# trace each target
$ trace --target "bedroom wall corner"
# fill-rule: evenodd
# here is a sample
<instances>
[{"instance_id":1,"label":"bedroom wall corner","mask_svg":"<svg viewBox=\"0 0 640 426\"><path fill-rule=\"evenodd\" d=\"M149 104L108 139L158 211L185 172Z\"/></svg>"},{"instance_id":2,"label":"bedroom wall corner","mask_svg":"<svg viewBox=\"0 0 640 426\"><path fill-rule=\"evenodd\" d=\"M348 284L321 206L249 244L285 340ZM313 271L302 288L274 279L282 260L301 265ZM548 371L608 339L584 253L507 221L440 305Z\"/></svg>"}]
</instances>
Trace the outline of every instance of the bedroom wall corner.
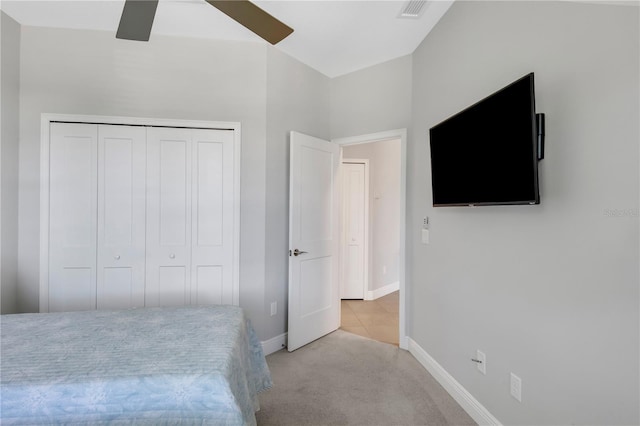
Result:
<instances>
[{"instance_id":1,"label":"bedroom wall corner","mask_svg":"<svg viewBox=\"0 0 640 426\"><path fill-rule=\"evenodd\" d=\"M5 13L0 11L0 91L1 95L0 118L1 139L0 150L0 313L5 314L18 312L18 165L19 141L20 51L21 29L19 24Z\"/></svg>"},{"instance_id":2,"label":"bedroom wall corner","mask_svg":"<svg viewBox=\"0 0 640 426\"><path fill-rule=\"evenodd\" d=\"M331 79L330 122L332 139L357 136L395 129L408 128L411 122L412 75L412 55L406 55L389 61Z\"/></svg>"}]
</instances>

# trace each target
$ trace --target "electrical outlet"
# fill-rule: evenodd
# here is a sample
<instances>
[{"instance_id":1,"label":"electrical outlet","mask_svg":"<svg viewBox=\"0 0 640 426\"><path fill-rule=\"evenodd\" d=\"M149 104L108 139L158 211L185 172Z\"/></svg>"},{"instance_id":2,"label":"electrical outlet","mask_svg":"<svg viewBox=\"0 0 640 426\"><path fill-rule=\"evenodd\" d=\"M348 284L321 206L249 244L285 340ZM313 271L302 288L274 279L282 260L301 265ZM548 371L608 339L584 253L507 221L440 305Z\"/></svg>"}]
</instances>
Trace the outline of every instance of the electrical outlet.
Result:
<instances>
[{"instance_id":1,"label":"electrical outlet","mask_svg":"<svg viewBox=\"0 0 640 426\"><path fill-rule=\"evenodd\" d=\"M271 311L270 315L273 316L277 314L277 301L276 303L275 301L271 303Z\"/></svg>"},{"instance_id":2,"label":"electrical outlet","mask_svg":"<svg viewBox=\"0 0 640 426\"><path fill-rule=\"evenodd\" d=\"M521 397L522 391L522 383L521 378L516 375L512 373L510 373L510 392L511 396L515 398L518 402L522 401Z\"/></svg>"},{"instance_id":3,"label":"electrical outlet","mask_svg":"<svg viewBox=\"0 0 640 426\"><path fill-rule=\"evenodd\" d=\"M476 358L478 362L477 363L477 368L482 374L486 375L486 357L485 353L479 350L477 350Z\"/></svg>"}]
</instances>

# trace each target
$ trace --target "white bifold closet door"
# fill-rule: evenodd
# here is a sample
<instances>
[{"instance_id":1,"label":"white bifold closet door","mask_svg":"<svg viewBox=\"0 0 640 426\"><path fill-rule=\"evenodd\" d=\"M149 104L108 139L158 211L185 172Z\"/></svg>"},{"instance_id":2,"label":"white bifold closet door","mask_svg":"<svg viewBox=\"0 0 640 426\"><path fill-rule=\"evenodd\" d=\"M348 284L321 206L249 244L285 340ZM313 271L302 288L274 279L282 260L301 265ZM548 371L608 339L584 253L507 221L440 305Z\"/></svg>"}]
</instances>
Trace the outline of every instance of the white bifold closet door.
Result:
<instances>
[{"instance_id":1,"label":"white bifold closet door","mask_svg":"<svg viewBox=\"0 0 640 426\"><path fill-rule=\"evenodd\" d=\"M98 129L97 242L97 309L112 309L144 306L145 298L145 194L146 130L140 126L99 125Z\"/></svg>"},{"instance_id":2,"label":"white bifold closet door","mask_svg":"<svg viewBox=\"0 0 640 426\"><path fill-rule=\"evenodd\" d=\"M233 299L232 278L233 253L231 247L233 236L233 188L230 184L233 180L233 132L217 130L162 128L148 128L147 148L147 279L146 306L159 306L191 304L231 304Z\"/></svg>"},{"instance_id":3,"label":"white bifold closet door","mask_svg":"<svg viewBox=\"0 0 640 426\"><path fill-rule=\"evenodd\" d=\"M52 123L50 130L49 194L49 311L91 310L96 308L97 205L97 149L98 129L96 125L82 124Z\"/></svg>"},{"instance_id":4,"label":"white bifold closet door","mask_svg":"<svg viewBox=\"0 0 640 426\"><path fill-rule=\"evenodd\" d=\"M49 311L58 311L197 304L233 304L233 289L234 131L220 130L64 123L52 123L50 131L49 216Z\"/></svg>"}]
</instances>

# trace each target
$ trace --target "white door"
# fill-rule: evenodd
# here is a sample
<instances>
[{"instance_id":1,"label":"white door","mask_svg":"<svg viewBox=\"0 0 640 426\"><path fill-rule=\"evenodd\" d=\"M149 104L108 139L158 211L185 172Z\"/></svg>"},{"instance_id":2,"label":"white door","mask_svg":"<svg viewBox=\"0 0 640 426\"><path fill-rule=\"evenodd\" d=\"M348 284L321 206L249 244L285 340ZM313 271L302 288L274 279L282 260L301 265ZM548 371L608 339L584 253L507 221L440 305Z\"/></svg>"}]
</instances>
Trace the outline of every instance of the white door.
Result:
<instances>
[{"instance_id":1,"label":"white door","mask_svg":"<svg viewBox=\"0 0 640 426\"><path fill-rule=\"evenodd\" d=\"M50 207L49 214L49 265L48 312L60 311L89 310L96 308L97 190L97 126L88 124L50 123L49 184Z\"/></svg>"},{"instance_id":2,"label":"white door","mask_svg":"<svg viewBox=\"0 0 640 426\"><path fill-rule=\"evenodd\" d=\"M156 127L147 129L147 206L146 283L145 306L178 306L192 304L233 304L234 208L234 131Z\"/></svg>"},{"instance_id":3,"label":"white door","mask_svg":"<svg viewBox=\"0 0 640 426\"><path fill-rule=\"evenodd\" d=\"M292 351L337 329L340 324L339 257L339 146L330 142L295 132L291 132L290 179L290 233L288 351Z\"/></svg>"},{"instance_id":4,"label":"white door","mask_svg":"<svg viewBox=\"0 0 640 426\"><path fill-rule=\"evenodd\" d=\"M224 130L199 130L193 130L192 197L191 213L192 217L191 289L191 304L233 304L234 298L233 284L234 276L233 266L234 246L234 193L233 189L234 169L234 135L232 131Z\"/></svg>"},{"instance_id":5,"label":"white door","mask_svg":"<svg viewBox=\"0 0 640 426\"><path fill-rule=\"evenodd\" d=\"M145 175L146 153L146 129L140 126L98 125L98 216L97 237L98 241L97 264L97 309L114 309L144 306L145 274Z\"/></svg>"},{"instance_id":6,"label":"white door","mask_svg":"<svg viewBox=\"0 0 640 426\"><path fill-rule=\"evenodd\" d=\"M341 299L364 299L367 282L367 275L368 264L367 260L368 214L367 179L368 175L365 163L348 162L344 160L342 164L342 215L343 231L341 256L342 262Z\"/></svg>"},{"instance_id":7,"label":"white door","mask_svg":"<svg viewBox=\"0 0 640 426\"><path fill-rule=\"evenodd\" d=\"M40 307L42 312L198 304L238 304L239 175L240 129L238 123L212 123L210 128L186 128L187 123L176 121L175 127L155 127L152 123L124 124L119 120L107 119L106 124L88 123L87 117L81 117L82 122L63 123L68 116L47 119L42 146L41 177L41 270Z\"/></svg>"},{"instance_id":8,"label":"white door","mask_svg":"<svg viewBox=\"0 0 640 426\"><path fill-rule=\"evenodd\" d=\"M180 306L189 304L191 271L190 253L191 243L191 180L192 158L191 129L154 127L147 129L147 162L146 279L145 306Z\"/></svg>"}]
</instances>

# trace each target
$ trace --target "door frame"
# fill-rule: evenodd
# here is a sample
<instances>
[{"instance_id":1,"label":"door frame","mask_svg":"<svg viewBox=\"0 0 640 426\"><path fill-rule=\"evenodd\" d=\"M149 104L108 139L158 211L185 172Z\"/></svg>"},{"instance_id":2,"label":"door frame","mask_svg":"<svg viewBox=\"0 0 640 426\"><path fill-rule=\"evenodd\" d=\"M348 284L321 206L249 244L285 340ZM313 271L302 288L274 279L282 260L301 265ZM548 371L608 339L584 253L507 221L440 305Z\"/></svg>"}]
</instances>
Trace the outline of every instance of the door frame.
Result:
<instances>
[{"instance_id":1,"label":"door frame","mask_svg":"<svg viewBox=\"0 0 640 426\"><path fill-rule=\"evenodd\" d=\"M364 164L364 242L364 258L363 291L363 300L372 300L369 296L369 266L370 222L370 200L369 196L370 186L370 168L369 159L341 158L341 162L342 186L345 181L343 171L344 164ZM341 272L340 277L340 281L341 297L345 284L344 279L345 265L343 261L344 257L344 250L346 243L344 208L344 202L341 206L341 221L340 225L341 229L340 267ZM341 191L341 202L344 200L342 190Z\"/></svg>"},{"instance_id":2,"label":"door frame","mask_svg":"<svg viewBox=\"0 0 640 426\"><path fill-rule=\"evenodd\" d=\"M409 300L408 287L406 281L406 193L407 163L406 159L407 147L407 128L397 129L356 136L331 139L335 143L341 146L353 145L399 139L401 148L400 185L400 199L401 197L399 228L400 248L399 261L399 347L408 351L409 343L407 328L408 309L407 302Z\"/></svg>"},{"instance_id":3,"label":"door frame","mask_svg":"<svg viewBox=\"0 0 640 426\"><path fill-rule=\"evenodd\" d=\"M49 185L50 131L50 123L55 122L101 124L125 125L134 126L190 128L201 129L230 130L234 132L233 218L233 277L232 281L233 295L232 299L234 305L239 306L240 215L241 129L241 122L208 121L171 119L88 115L41 113L40 155L40 266L39 275L40 279L39 312L48 312L49 306L49 198L50 189Z\"/></svg>"}]
</instances>

